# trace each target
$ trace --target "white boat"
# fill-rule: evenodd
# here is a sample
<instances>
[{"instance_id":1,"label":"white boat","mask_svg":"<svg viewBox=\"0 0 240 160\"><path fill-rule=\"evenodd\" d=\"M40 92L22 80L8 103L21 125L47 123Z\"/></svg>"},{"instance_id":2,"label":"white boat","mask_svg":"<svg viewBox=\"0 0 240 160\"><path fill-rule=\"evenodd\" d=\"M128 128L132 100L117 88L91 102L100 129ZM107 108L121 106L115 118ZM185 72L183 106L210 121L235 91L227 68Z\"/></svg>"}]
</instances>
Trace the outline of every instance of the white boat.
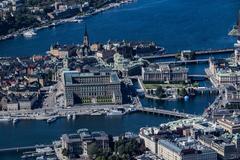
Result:
<instances>
[{"instance_id":1,"label":"white boat","mask_svg":"<svg viewBox=\"0 0 240 160\"><path fill-rule=\"evenodd\" d=\"M39 153L48 153L53 151L54 150L50 147L47 147L43 148L36 148L36 152Z\"/></svg>"},{"instance_id":2,"label":"white boat","mask_svg":"<svg viewBox=\"0 0 240 160\"><path fill-rule=\"evenodd\" d=\"M106 116L122 116L123 114L123 112L118 110L112 110L106 114L108 115Z\"/></svg>"},{"instance_id":3,"label":"white boat","mask_svg":"<svg viewBox=\"0 0 240 160\"><path fill-rule=\"evenodd\" d=\"M51 123L57 120L57 117L49 117L51 118L47 119L47 123Z\"/></svg>"},{"instance_id":4,"label":"white boat","mask_svg":"<svg viewBox=\"0 0 240 160\"><path fill-rule=\"evenodd\" d=\"M11 118L9 117L2 117L1 119L0 117L0 122L7 122L11 121Z\"/></svg>"},{"instance_id":5,"label":"white boat","mask_svg":"<svg viewBox=\"0 0 240 160\"><path fill-rule=\"evenodd\" d=\"M20 121L19 120L18 118L14 118L13 120L13 124L15 124Z\"/></svg>"},{"instance_id":6,"label":"white boat","mask_svg":"<svg viewBox=\"0 0 240 160\"><path fill-rule=\"evenodd\" d=\"M27 30L29 31L25 31L23 34L23 36L29 38L36 35L36 33L32 30Z\"/></svg>"},{"instance_id":7,"label":"white boat","mask_svg":"<svg viewBox=\"0 0 240 160\"><path fill-rule=\"evenodd\" d=\"M73 120L77 119L76 118L76 114L73 114L72 117Z\"/></svg>"},{"instance_id":8,"label":"white boat","mask_svg":"<svg viewBox=\"0 0 240 160\"><path fill-rule=\"evenodd\" d=\"M95 112L90 114L90 115L95 116L99 116L104 114L100 112Z\"/></svg>"},{"instance_id":9,"label":"white boat","mask_svg":"<svg viewBox=\"0 0 240 160\"><path fill-rule=\"evenodd\" d=\"M71 114L68 114L67 117L68 120L72 119L71 118Z\"/></svg>"}]
</instances>

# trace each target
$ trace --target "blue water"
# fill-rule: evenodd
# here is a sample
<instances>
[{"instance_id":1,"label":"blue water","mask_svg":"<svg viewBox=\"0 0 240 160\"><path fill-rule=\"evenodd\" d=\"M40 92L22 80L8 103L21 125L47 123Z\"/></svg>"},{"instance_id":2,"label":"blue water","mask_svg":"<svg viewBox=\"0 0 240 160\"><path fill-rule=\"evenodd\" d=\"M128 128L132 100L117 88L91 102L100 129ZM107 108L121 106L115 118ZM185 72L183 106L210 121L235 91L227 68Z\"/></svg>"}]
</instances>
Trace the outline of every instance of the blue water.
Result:
<instances>
[{"instance_id":1,"label":"blue water","mask_svg":"<svg viewBox=\"0 0 240 160\"><path fill-rule=\"evenodd\" d=\"M199 50L200 49L221 48L232 47L235 39L227 36L228 32L236 21L236 17L240 4L240 0L158 0L138 0L138 2L123 6L86 19L91 40L91 42L105 42L110 39L113 40L145 40L154 41L168 50L168 52L173 52L185 49ZM49 126L43 121L22 121L14 127L10 124L0 124L0 148L7 147L30 145L37 143L48 143L57 138L64 133L74 132L79 128L86 127L92 130L104 130L111 134L116 135L128 131L138 132L139 128L143 126L155 126L173 119L163 117L136 113L119 119L110 119L102 116L98 117L81 116L74 122L68 122L64 119L61 119ZM78 24L65 24L52 29L47 29L39 31L37 36L30 39L19 37L15 39L0 42L0 56L17 56L37 54L45 54L52 43L58 42L64 44L81 43L84 27L84 23ZM201 114L207 105L214 100L214 96L204 95L189 100L188 102L180 101L155 101L143 99L143 106L152 106L170 109L176 109L180 111L185 111L190 113ZM191 73L204 73L204 69L207 65L201 67L194 65L189 66ZM16 154L0 155L0 159L9 160L16 159Z\"/></svg>"},{"instance_id":2,"label":"blue water","mask_svg":"<svg viewBox=\"0 0 240 160\"><path fill-rule=\"evenodd\" d=\"M65 118L58 119L56 122L50 125L45 122L47 121L20 121L15 127L11 124L6 125L0 124L1 135L0 138L0 148L7 147L22 146L38 144L48 144L57 139L64 133L72 133L76 132L79 128L87 128L93 131L98 131L103 130L112 135L118 135L123 133L127 131L132 131L138 133L140 127L149 126L158 126L160 124L174 119L172 118L168 118L160 116L155 116L146 114L138 113L133 114L120 117L93 116L83 116L77 117L76 121L69 121Z\"/></svg>"},{"instance_id":3,"label":"blue water","mask_svg":"<svg viewBox=\"0 0 240 160\"><path fill-rule=\"evenodd\" d=\"M233 46L234 39L228 36L227 34L235 23L240 4L239 0L171 0L139 0L137 2L104 12L95 16L90 17L85 20L88 26L91 42L105 42L110 39L113 40L121 40L125 39L130 40L145 40L154 41L163 46L170 52L178 51L184 49L205 49L231 47ZM64 44L81 43L84 27L84 23L76 24L65 24L52 29L47 29L39 31L37 36L30 39L26 39L22 37L10 40L0 42L0 56L13 56L39 54L45 54L45 51L49 49L50 45L57 42Z\"/></svg>"}]
</instances>

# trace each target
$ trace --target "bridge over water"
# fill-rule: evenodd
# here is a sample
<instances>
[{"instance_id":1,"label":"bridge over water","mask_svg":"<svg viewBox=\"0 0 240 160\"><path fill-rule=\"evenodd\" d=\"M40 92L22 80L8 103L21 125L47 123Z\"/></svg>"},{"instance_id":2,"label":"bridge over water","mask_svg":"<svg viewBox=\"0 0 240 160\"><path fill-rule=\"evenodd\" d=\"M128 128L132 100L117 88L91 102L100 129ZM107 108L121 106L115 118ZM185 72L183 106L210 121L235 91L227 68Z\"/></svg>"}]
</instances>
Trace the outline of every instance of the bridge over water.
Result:
<instances>
[{"instance_id":1,"label":"bridge over water","mask_svg":"<svg viewBox=\"0 0 240 160\"><path fill-rule=\"evenodd\" d=\"M234 48L226 48L224 49L206 50L192 51L196 54L194 55L200 55L215 54L226 53L230 53L234 52ZM169 53L165 54L157 55L147 56L141 57L141 58L149 60L152 59L167 58L173 58L179 53Z\"/></svg>"},{"instance_id":2,"label":"bridge over water","mask_svg":"<svg viewBox=\"0 0 240 160\"><path fill-rule=\"evenodd\" d=\"M137 111L142 112L156 114L169 116L173 117L182 118L191 118L196 117L195 115L182 112L172 111L163 109L159 109L147 107L139 107L138 106Z\"/></svg>"},{"instance_id":3,"label":"bridge over water","mask_svg":"<svg viewBox=\"0 0 240 160\"><path fill-rule=\"evenodd\" d=\"M196 63L208 63L209 59L193 59L195 60L191 60L179 61L170 61L160 62L156 62L159 64L181 64Z\"/></svg>"}]
</instances>

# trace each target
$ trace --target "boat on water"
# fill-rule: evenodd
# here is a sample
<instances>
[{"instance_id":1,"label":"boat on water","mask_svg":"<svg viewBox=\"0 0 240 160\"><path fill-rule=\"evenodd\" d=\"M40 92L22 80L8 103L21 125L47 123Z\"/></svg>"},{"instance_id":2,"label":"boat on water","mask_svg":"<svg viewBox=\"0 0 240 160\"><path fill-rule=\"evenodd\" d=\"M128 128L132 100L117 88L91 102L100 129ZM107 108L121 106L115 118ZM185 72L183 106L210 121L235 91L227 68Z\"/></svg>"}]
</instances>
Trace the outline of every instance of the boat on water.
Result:
<instances>
[{"instance_id":1,"label":"boat on water","mask_svg":"<svg viewBox=\"0 0 240 160\"><path fill-rule=\"evenodd\" d=\"M19 120L18 118L14 118L13 120L13 124L15 124L20 121Z\"/></svg>"},{"instance_id":2,"label":"boat on water","mask_svg":"<svg viewBox=\"0 0 240 160\"><path fill-rule=\"evenodd\" d=\"M105 115L110 116L122 116L124 113L122 111L116 110L112 110L106 113L108 114Z\"/></svg>"},{"instance_id":3,"label":"boat on water","mask_svg":"<svg viewBox=\"0 0 240 160\"><path fill-rule=\"evenodd\" d=\"M95 112L90 114L92 116L100 116L104 114L100 112Z\"/></svg>"},{"instance_id":4,"label":"boat on water","mask_svg":"<svg viewBox=\"0 0 240 160\"><path fill-rule=\"evenodd\" d=\"M72 116L72 120L75 120L76 118L76 114L73 114Z\"/></svg>"},{"instance_id":5,"label":"boat on water","mask_svg":"<svg viewBox=\"0 0 240 160\"><path fill-rule=\"evenodd\" d=\"M29 38L30 38L36 35L36 33L32 30L27 30L29 31L25 31L23 34L24 37Z\"/></svg>"},{"instance_id":6,"label":"boat on water","mask_svg":"<svg viewBox=\"0 0 240 160\"><path fill-rule=\"evenodd\" d=\"M68 120L72 119L71 118L71 114L68 114L67 117Z\"/></svg>"},{"instance_id":7,"label":"boat on water","mask_svg":"<svg viewBox=\"0 0 240 160\"><path fill-rule=\"evenodd\" d=\"M0 117L0 122L7 122L11 121L11 118L9 117L2 117L1 119Z\"/></svg>"},{"instance_id":8,"label":"boat on water","mask_svg":"<svg viewBox=\"0 0 240 160\"><path fill-rule=\"evenodd\" d=\"M56 121L57 119L57 117L49 117L51 118L47 119L47 123L52 123Z\"/></svg>"}]
</instances>

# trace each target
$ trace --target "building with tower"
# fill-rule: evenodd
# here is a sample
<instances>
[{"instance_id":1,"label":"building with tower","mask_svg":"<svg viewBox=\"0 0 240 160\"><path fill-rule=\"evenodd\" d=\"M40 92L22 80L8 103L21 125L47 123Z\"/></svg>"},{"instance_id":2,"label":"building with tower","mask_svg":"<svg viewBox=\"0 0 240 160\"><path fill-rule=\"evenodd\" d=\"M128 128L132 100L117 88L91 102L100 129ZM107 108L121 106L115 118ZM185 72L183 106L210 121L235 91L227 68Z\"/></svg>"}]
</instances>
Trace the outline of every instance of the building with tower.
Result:
<instances>
[{"instance_id":1,"label":"building with tower","mask_svg":"<svg viewBox=\"0 0 240 160\"><path fill-rule=\"evenodd\" d=\"M89 36L87 31L87 27L85 24L85 29L83 39L83 43L77 51L77 55L80 57L88 56L91 55L90 45Z\"/></svg>"}]
</instances>

